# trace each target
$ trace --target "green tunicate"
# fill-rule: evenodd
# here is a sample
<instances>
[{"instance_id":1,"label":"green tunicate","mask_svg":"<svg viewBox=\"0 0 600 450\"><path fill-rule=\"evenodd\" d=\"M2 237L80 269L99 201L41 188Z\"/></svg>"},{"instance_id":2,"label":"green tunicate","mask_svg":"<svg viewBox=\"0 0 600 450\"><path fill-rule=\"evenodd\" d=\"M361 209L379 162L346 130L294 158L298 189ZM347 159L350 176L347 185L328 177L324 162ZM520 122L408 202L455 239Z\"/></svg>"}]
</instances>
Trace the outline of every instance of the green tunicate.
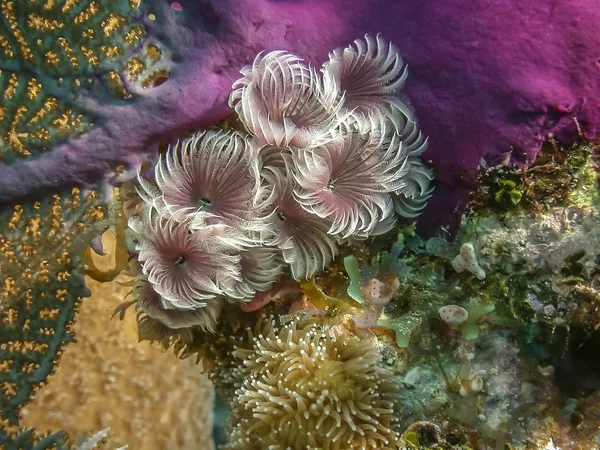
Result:
<instances>
[{"instance_id":1,"label":"green tunicate","mask_svg":"<svg viewBox=\"0 0 600 450\"><path fill-rule=\"evenodd\" d=\"M511 190L515 188L516 187L516 183L514 181L507 179L506 180L502 180L498 181L498 185L503 189L507 190Z\"/></svg>"},{"instance_id":2,"label":"green tunicate","mask_svg":"<svg viewBox=\"0 0 600 450\"><path fill-rule=\"evenodd\" d=\"M361 273L358 261L354 255L351 255L344 258L344 266L348 275L350 279L350 283L347 289L347 292L350 297L358 303L362 305L364 301L361 294Z\"/></svg>"},{"instance_id":3,"label":"green tunicate","mask_svg":"<svg viewBox=\"0 0 600 450\"><path fill-rule=\"evenodd\" d=\"M479 335L480 329L476 322L481 317L494 311L496 306L492 304L483 304L465 308L468 313L468 318L466 322L460 327L461 334L464 339L468 340L472 340L476 339Z\"/></svg>"},{"instance_id":4,"label":"green tunicate","mask_svg":"<svg viewBox=\"0 0 600 450\"><path fill-rule=\"evenodd\" d=\"M392 330L395 332L397 345L401 348L404 348L408 346L412 332L422 323L422 318L417 315L413 315L409 314L409 315L402 316L394 319L380 318L377 323L378 326Z\"/></svg>"}]
</instances>

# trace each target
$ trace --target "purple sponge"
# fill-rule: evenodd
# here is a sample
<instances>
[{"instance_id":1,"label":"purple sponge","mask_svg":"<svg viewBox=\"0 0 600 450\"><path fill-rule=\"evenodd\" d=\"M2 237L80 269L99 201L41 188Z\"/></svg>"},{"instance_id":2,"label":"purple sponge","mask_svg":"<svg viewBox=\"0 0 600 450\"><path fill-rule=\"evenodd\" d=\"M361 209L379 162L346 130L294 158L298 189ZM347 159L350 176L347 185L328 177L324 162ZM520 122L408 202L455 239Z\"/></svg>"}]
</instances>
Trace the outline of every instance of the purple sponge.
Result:
<instances>
[{"instance_id":1,"label":"purple sponge","mask_svg":"<svg viewBox=\"0 0 600 450\"><path fill-rule=\"evenodd\" d=\"M168 80L154 88L136 89L131 100L113 99L94 82L90 87L82 87L72 102L91 116L94 124L88 132L51 148L39 157L0 165L0 202L8 202L24 196L40 195L50 189L95 182L121 164L137 164L156 152L159 142L176 138L181 132L215 122L228 115L227 97L240 69L262 50L286 49L320 67L331 49L346 46L366 33L379 33L398 47L410 70L405 90L414 107L424 134L430 136L430 147L424 158L433 160L441 184L424 215L425 232L451 223L454 209L462 203L473 182L481 158L493 165L506 160L518 165L531 163L542 142L550 136L567 141L573 139L577 130L572 119L576 117L587 137L594 137L600 129L600 36L597 31L600 20L600 8L595 0L532 0L528 2L477 0L193 0L174 2L148 0L144 16L136 18L145 25L147 34L161 44L170 60Z\"/></svg>"}]
</instances>

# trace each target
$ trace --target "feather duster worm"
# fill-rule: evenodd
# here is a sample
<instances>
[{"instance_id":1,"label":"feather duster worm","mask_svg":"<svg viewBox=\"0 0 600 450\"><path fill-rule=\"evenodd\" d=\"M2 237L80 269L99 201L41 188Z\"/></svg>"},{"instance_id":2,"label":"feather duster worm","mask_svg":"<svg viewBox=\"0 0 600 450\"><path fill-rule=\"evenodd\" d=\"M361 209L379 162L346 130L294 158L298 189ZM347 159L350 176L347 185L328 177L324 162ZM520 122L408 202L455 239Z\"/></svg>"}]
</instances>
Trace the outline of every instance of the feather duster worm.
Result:
<instances>
[{"instance_id":1,"label":"feather duster worm","mask_svg":"<svg viewBox=\"0 0 600 450\"><path fill-rule=\"evenodd\" d=\"M261 145L268 144L281 147L289 146L304 147L316 136L327 132L332 125L344 99L339 96L333 81L325 91L321 80L315 70L304 65L300 58L282 51L275 51L265 54L259 54L251 65L241 70L243 77L234 83L229 103L236 111L240 119L248 131L255 136Z\"/></svg>"},{"instance_id":2,"label":"feather duster worm","mask_svg":"<svg viewBox=\"0 0 600 450\"><path fill-rule=\"evenodd\" d=\"M240 253L241 276L242 280L234 284L233 291L236 293L232 295L239 299L250 300L258 292L267 291L277 280L284 270L284 262L279 249L275 247L266 246L250 248Z\"/></svg>"},{"instance_id":3,"label":"feather duster worm","mask_svg":"<svg viewBox=\"0 0 600 450\"><path fill-rule=\"evenodd\" d=\"M273 244L281 250L285 262L289 264L292 275L295 279L306 279L325 269L337 253L338 238L329 234L328 231L331 225L329 221L307 211L295 200L293 192L294 182L289 172L290 159L286 158L285 169L281 166L275 167L268 166L262 169L263 177L272 190L273 194L271 205L273 212L271 224L273 231Z\"/></svg>"},{"instance_id":4,"label":"feather duster worm","mask_svg":"<svg viewBox=\"0 0 600 450\"><path fill-rule=\"evenodd\" d=\"M140 310L149 317L160 322L171 329L175 329L188 328L194 326L198 326L205 330L214 331L221 308L222 300L217 298L205 300L205 306L200 306L195 309L165 309L164 302L156 292L151 284L143 277L138 277L134 282L132 294L135 299Z\"/></svg>"},{"instance_id":5,"label":"feather duster worm","mask_svg":"<svg viewBox=\"0 0 600 450\"><path fill-rule=\"evenodd\" d=\"M295 170L294 175L299 187L295 191L297 201L308 211L320 217L331 220L330 234L341 234L344 239L354 235L372 235L378 224L390 218L394 212L390 193L404 185L404 177L407 172L405 165L407 159L398 135L394 134L388 139L386 133L381 131L365 133L364 126L358 132L350 121L335 130L331 139L319 145L294 153Z\"/></svg>"},{"instance_id":6,"label":"feather duster worm","mask_svg":"<svg viewBox=\"0 0 600 450\"><path fill-rule=\"evenodd\" d=\"M170 147L165 156L158 161L155 171L156 187L139 177L143 198L166 218L171 218L179 222L191 220L194 228L214 224L225 224L243 231L259 230L264 223L261 219L261 206L254 203L259 196L257 178L257 168L254 160L249 157L251 144L245 136L236 132L200 132ZM236 241L232 233L232 243ZM240 235L236 238L243 240Z\"/></svg>"},{"instance_id":7,"label":"feather duster worm","mask_svg":"<svg viewBox=\"0 0 600 450\"><path fill-rule=\"evenodd\" d=\"M340 90L345 96L345 108L365 115L374 112L378 112L390 118L397 127L398 132L402 130L401 123L407 119L414 122L413 112L407 100L403 98L399 98L399 94L408 76L408 71L401 58L396 47L382 39L379 35L374 38L366 34L365 40L355 40L354 45L343 49L335 49L329 56L329 60L323 65L324 85L326 90Z\"/></svg>"},{"instance_id":8,"label":"feather duster worm","mask_svg":"<svg viewBox=\"0 0 600 450\"><path fill-rule=\"evenodd\" d=\"M140 241L137 245L138 257L142 271L160 297L162 307L166 309L195 309L206 306L206 301L226 293L233 284L241 279L239 261L239 257L228 254L226 249L217 241L212 233L214 227L206 227L202 230L192 230L187 223L177 223L172 220L165 220L158 216L152 217L151 211L145 223L130 220L130 226L138 235Z\"/></svg>"}]
</instances>

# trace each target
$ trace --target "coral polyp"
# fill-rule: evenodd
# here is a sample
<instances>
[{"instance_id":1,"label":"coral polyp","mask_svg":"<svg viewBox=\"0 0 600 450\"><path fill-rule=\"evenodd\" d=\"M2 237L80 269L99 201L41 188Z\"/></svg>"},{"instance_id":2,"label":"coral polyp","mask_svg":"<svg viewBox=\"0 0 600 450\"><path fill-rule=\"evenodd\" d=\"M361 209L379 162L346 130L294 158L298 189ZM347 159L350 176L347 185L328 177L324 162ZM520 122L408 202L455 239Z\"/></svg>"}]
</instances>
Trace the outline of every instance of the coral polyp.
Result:
<instances>
[{"instance_id":1,"label":"coral polyp","mask_svg":"<svg viewBox=\"0 0 600 450\"><path fill-rule=\"evenodd\" d=\"M235 349L233 356L235 365L233 369L234 376L242 380L232 399L232 430L225 450L279 448L347 450L399 449L399 436L394 423L394 405L397 399L397 383L390 371L382 366L382 357L371 341L358 339L340 327L296 322L278 326L265 321L251 341L251 349Z\"/></svg>"}]
</instances>

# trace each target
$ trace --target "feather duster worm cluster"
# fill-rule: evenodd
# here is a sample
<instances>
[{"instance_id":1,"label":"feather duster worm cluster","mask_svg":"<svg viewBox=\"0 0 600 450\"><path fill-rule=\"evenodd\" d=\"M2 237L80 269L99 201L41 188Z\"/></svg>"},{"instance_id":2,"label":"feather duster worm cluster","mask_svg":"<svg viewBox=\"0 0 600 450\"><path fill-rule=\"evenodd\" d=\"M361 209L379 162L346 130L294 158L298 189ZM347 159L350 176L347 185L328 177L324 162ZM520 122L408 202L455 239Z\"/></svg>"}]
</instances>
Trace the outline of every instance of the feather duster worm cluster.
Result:
<instances>
[{"instance_id":1,"label":"feather duster worm cluster","mask_svg":"<svg viewBox=\"0 0 600 450\"><path fill-rule=\"evenodd\" d=\"M340 244L350 239L362 239L391 230L397 216L416 217L431 194L432 173L419 159L427 144L419 130L408 102L399 94L408 73L395 47L378 38L368 36L347 48L334 51L319 73L299 58L280 50L258 55L252 65L241 70L243 77L235 83L229 101L249 134L234 131L200 132L170 147L155 166L153 182L138 176L144 206L141 214L129 221L135 234L141 273L133 293L145 315L174 330L196 325L211 329L223 299L247 301L258 291L267 290L287 266L295 279L308 279L326 267L336 255Z\"/></svg>"},{"instance_id":2,"label":"feather duster worm cluster","mask_svg":"<svg viewBox=\"0 0 600 450\"><path fill-rule=\"evenodd\" d=\"M258 170L254 158L253 145L247 137L237 132L207 132L197 134L172 146L156 165L153 184L139 175L139 194L143 201L140 213L129 220L129 227L133 231L140 272L134 283L133 294L141 313L139 317L140 331L146 330L148 335L155 336L173 330L181 331L196 326L212 331L225 300L250 300L257 290L266 290L276 281L283 268L281 257L275 250L261 244L260 234L267 229L268 213L265 206L263 189L258 182Z\"/></svg>"},{"instance_id":3,"label":"feather duster worm cluster","mask_svg":"<svg viewBox=\"0 0 600 450\"><path fill-rule=\"evenodd\" d=\"M381 366L381 356L370 340L362 340L334 327L326 325L290 323L284 326L276 326L271 322L265 322L260 327L256 336L250 335L252 345L247 349L238 348L233 353L233 378L241 381L232 398L231 432L225 450L293 448L334 450L343 449L399 449L400 445L394 423L393 411L397 393L397 385L390 371Z\"/></svg>"}]
</instances>

